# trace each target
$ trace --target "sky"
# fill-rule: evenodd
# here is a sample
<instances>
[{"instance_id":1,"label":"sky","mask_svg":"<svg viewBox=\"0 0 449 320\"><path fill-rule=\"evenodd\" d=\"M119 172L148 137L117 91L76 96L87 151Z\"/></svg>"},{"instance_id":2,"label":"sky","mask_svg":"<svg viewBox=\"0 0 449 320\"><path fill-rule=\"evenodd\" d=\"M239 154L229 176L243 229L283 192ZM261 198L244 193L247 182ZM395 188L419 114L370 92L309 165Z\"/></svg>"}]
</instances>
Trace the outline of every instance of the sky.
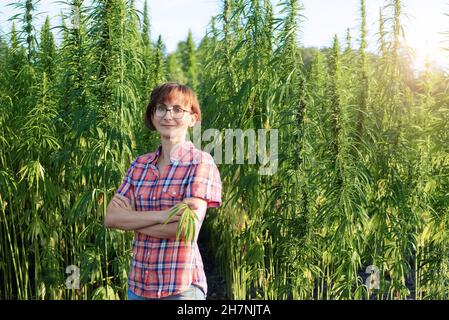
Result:
<instances>
[{"instance_id":1,"label":"sky","mask_svg":"<svg viewBox=\"0 0 449 320\"><path fill-rule=\"evenodd\" d=\"M449 48L449 35L443 36L441 32L449 32L449 17L443 13L449 14L449 0L403 0L404 11L407 16L403 20L407 43L415 50L417 56L415 64L419 67L427 56L443 67L449 67L449 51L442 51L442 47ZM219 0L148 0L151 23L151 35L154 40L160 33L168 52L175 50L178 42L187 38L188 29L192 31L194 39L197 44L204 35L211 17L219 13L223 2ZM358 39L361 21L360 16L360 0L299 0L303 7L301 13L304 17L301 22L300 29L299 44L306 46L322 47L331 45L335 33L343 42L347 31L349 27L353 38ZM376 51L379 14L379 9L386 4L387 0L366 0L367 10L369 50ZM42 22L47 14L50 16L52 25L60 22L58 15L62 7L56 0L41 0L38 8L38 12L45 12L41 16ZM0 0L0 29L3 34L11 30L11 22L7 21L16 11L7 4L15 0ZM136 8L143 11L144 0L135 0ZM359 43L355 39L352 46L358 47ZM276 11L276 5L280 1L272 0ZM389 15L386 10L385 15Z\"/></svg>"}]
</instances>

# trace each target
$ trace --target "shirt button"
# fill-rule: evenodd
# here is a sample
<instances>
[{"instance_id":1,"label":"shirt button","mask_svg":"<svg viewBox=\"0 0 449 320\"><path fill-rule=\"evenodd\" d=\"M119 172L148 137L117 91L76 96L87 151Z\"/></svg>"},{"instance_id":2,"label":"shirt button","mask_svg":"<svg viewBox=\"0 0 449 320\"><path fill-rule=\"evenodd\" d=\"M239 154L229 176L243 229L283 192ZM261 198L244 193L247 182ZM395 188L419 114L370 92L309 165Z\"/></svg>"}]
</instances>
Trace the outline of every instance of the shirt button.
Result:
<instances>
[{"instance_id":1,"label":"shirt button","mask_svg":"<svg viewBox=\"0 0 449 320\"><path fill-rule=\"evenodd\" d=\"M153 196L152 200L156 200L155 196L154 198Z\"/></svg>"},{"instance_id":2,"label":"shirt button","mask_svg":"<svg viewBox=\"0 0 449 320\"><path fill-rule=\"evenodd\" d=\"M172 194L175 195L176 195L176 191L173 191Z\"/></svg>"}]
</instances>

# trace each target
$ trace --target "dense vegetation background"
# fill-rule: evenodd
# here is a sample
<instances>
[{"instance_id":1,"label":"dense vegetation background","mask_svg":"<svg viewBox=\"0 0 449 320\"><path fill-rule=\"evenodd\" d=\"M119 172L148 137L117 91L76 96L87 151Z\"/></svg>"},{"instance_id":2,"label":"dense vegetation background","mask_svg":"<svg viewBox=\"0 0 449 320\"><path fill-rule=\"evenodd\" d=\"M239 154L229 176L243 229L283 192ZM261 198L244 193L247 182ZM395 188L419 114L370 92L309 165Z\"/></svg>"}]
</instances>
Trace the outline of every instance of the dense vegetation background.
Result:
<instances>
[{"instance_id":1,"label":"dense vegetation background","mask_svg":"<svg viewBox=\"0 0 449 320\"><path fill-rule=\"evenodd\" d=\"M403 39L401 19L406 1L388 0L379 13L377 53L367 52L365 2L360 0L360 30L344 39L334 38L332 47L322 49L304 48L297 41L301 1L286 0L277 4L281 11L275 17L270 0L223 0L221 14L213 17L202 41L196 46L190 32L174 53L166 54L161 36L153 43L147 6L136 9L133 0L96 0L89 4L82 0L72 0L59 4L65 13L60 26L50 26L48 19L39 31L35 29L38 0L21 0L14 5L22 12L14 17L15 24L0 41L0 299L126 299L127 275L131 254L132 233L104 229L103 222L106 207L122 179L131 161L138 155L152 151L158 143L158 136L144 129L143 116L152 87L168 79L185 83L198 91L203 113L202 129L279 129L279 169L273 176L258 175L259 164L220 164L224 201L222 209L209 209L203 232L209 252L213 252L216 269L226 280L226 297L236 299L448 299L449 290L449 117L448 74L428 64L420 72L410 69L411 57ZM67 267L72 265L80 268L80 289L66 289ZM60 45L55 43L55 32L61 36ZM351 36L361 45L352 47Z\"/></svg>"}]
</instances>

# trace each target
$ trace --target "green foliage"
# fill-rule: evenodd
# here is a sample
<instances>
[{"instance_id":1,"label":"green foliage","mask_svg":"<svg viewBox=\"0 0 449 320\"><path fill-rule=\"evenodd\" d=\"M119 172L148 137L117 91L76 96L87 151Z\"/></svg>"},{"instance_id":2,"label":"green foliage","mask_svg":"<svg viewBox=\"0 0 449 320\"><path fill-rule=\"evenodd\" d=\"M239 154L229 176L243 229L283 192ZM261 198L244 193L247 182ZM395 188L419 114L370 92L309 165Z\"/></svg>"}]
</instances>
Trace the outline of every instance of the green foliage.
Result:
<instances>
[{"instance_id":1,"label":"green foliage","mask_svg":"<svg viewBox=\"0 0 449 320\"><path fill-rule=\"evenodd\" d=\"M177 215L181 210L182 214L178 224L176 236L176 240L179 241L183 235L184 241L188 241L193 242L195 238L196 228L195 220L199 220L196 214L187 204L183 203L179 203L171 208L168 216L164 224L169 223L173 218L176 214Z\"/></svg>"},{"instance_id":2,"label":"green foliage","mask_svg":"<svg viewBox=\"0 0 449 320\"><path fill-rule=\"evenodd\" d=\"M132 158L155 149L159 136L143 127L143 116L153 87L167 80L190 84L198 93L203 115L202 128L217 128L223 135L226 129L279 129L279 169L273 176L258 175L259 163L232 164L219 165L223 186L223 208L208 211L203 227L210 231L209 251L215 253L215 265L226 281L227 297L237 299L448 299L449 162L449 109L448 74L428 63L424 71L411 70L401 21L407 9L404 1L390 0L380 11L377 53L368 52L366 1L360 1L360 31L348 35L343 49L336 36L328 49L305 48L297 41L301 26L302 2L290 0L279 2L275 11L270 0L223 0L221 13L212 18L204 38L196 46L190 31L174 52L167 53L161 35L152 40L148 4L144 5L143 14L135 9L133 0L58 1L62 8L61 44L57 46L48 17L37 36L34 27L38 1L26 0L12 4L19 9L7 39L0 37L0 233L0 299L125 299L133 233L106 230L102 222L108 204ZM182 210L176 238L194 241L196 215L185 203L173 207L168 220ZM80 267L80 288L68 290L66 268L71 265ZM367 272L368 265L377 267L379 288L370 286Z\"/></svg>"},{"instance_id":3,"label":"green foliage","mask_svg":"<svg viewBox=\"0 0 449 320\"><path fill-rule=\"evenodd\" d=\"M407 58L401 40L401 17L404 6L398 1L392 1L383 11L391 10L391 30L387 29L382 16L380 27L380 55L367 53L365 1L361 1L360 49L351 49L349 37L344 52L340 52L338 40L334 39L333 47L307 57L307 51L296 47L294 35L298 32L298 2L286 1L280 4L282 17L272 20L258 1L223 1L223 13L212 20L208 39L203 44L203 60L208 72L202 74L201 92L207 94L202 103L212 112L225 109L226 113L218 115L207 121L208 126L216 128L241 127L247 124L252 128L262 128L258 111L267 115L271 127L280 128L280 167L275 177L263 179L254 175L251 166L221 166L226 201L224 208L205 223L213 232L212 240L220 270L226 278L228 293L231 298L357 299L417 297L415 288L425 282L412 283L412 270L421 264L415 257L416 240L427 220L410 204L416 190L412 181L420 165L410 163L419 153L407 133L415 132L412 139L423 138L423 131L415 131L423 125L410 122L410 116L417 114L411 106L422 104L416 101L415 82L409 74ZM365 270L370 264L380 268L380 290L375 290L365 286ZM271 40L272 53L264 60L264 37ZM425 281L440 289L437 277L426 277ZM431 102L443 106L445 99L441 96ZM438 86L444 82L444 77L431 81ZM420 287L422 292L442 292L427 289ZM261 70L270 76L266 83ZM257 30L264 30L264 36L258 37ZM423 251L433 252L433 246Z\"/></svg>"}]
</instances>

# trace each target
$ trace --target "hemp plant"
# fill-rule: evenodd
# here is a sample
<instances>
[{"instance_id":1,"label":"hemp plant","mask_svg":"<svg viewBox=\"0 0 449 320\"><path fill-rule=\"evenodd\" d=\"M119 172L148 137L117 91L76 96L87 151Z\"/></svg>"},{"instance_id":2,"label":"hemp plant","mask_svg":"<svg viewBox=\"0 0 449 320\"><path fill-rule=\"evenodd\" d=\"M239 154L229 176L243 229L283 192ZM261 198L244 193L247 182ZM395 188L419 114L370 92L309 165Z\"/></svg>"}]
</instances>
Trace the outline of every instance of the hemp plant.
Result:
<instances>
[{"instance_id":1,"label":"hemp plant","mask_svg":"<svg viewBox=\"0 0 449 320\"><path fill-rule=\"evenodd\" d=\"M199 219L196 214L187 204L182 202L172 207L169 212L168 218L164 221L164 225L170 222L176 214L177 215L181 210L182 212L181 218L179 221L176 236L176 240L179 241L181 237L182 232L184 231L184 240L193 242L195 235L196 230L195 221Z\"/></svg>"}]
</instances>

